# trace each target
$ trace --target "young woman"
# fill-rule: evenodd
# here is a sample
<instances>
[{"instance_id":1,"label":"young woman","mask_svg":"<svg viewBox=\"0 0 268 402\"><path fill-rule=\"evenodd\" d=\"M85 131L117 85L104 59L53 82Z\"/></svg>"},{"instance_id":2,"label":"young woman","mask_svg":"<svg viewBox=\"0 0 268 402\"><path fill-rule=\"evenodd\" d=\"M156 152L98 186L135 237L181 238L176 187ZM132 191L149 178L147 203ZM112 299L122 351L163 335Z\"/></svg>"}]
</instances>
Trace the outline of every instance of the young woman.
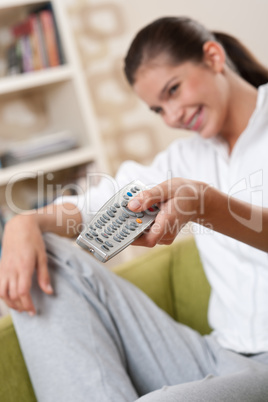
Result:
<instances>
[{"instance_id":1,"label":"young woman","mask_svg":"<svg viewBox=\"0 0 268 402\"><path fill-rule=\"evenodd\" d=\"M146 167L130 161L123 164L115 178L119 187L137 178L153 187L128 203L131 210L142 210L157 202L160 210L154 225L135 243L147 246L171 243L182 226L190 220L196 226L196 240L205 271L212 287L208 318L214 332L204 337L189 328L175 322L152 303L142 292L106 270L83 251L70 246L70 241L46 232L69 236L74 235L78 226L89 218L113 192L108 182L104 180L84 196L59 200L47 208L16 217L6 225L0 271L0 295L13 310L13 318L38 401L133 401L138 399L144 401L268 401L268 212L268 157L268 73L239 42L227 35L210 32L192 19L171 17L157 20L140 31L132 43L125 61L125 72L128 80L139 97L171 127L188 129L197 132L194 136L176 141L156 157L151 166ZM214 229L208 234L197 230L200 224ZM70 217L75 224L72 233L68 228ZM29 311L33 317L15 312Z\"/></svg>"}]
</instances>

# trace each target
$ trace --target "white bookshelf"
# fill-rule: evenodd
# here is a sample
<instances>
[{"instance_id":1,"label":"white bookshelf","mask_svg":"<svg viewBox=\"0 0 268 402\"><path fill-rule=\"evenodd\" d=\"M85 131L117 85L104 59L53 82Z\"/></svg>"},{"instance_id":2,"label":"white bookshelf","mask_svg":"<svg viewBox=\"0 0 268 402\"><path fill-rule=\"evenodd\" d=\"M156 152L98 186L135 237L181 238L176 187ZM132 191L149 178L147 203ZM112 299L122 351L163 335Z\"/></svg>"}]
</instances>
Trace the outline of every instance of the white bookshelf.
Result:
<instances>
[{"instance_id":1,"label":"white bookshelf","mask_svg":"<svg viewBox=\"0 0 268 402\"><path fill-rule=\"evenodd\" d=\"M77 149L55 155L53 155L48 158L42 158L37 161L32 161L9 167L5 168L0 177L0 186L4 186L11 183L26 180L32 178L32 179L36 178L40 175L65 169L71 167L87 163L96 161L96 157L92 147L85 147L83 148Z\"/></svg>"},{"instance_id":2,"label":"white bookshelf","mask_svg":"<svg viewBox=\"0 0 268 402\"><path fill-rule=\"evenodd\" d=\"M76 149L40 159L0 168L0 190L13 181L20 181L27 180L30 171L37 176L92 162L96 164L100 170L107 171L106 159L104 155L92 102L87 89L85 80L71 32L67 14L65 8L65 2L61 0L44 1L34 0L0 0L0 19L1 25L6 24L11 26L18 22L22 15L34 9L36 6L51 3L53 8L65 59L65 64L37 71L10 76L0 77L0 98L2 102L24 98L25 93L28 97L32 95L41 96L46 106L48 126L46 130L62 131L69 130L75 134L78 144Z\"/></svg>"},{"instance_id":3,"label":"white bookshelf","mask_svg":"<svg viewBox=\"0 0 268 402\"><path fill-rule=\"evenodd\" d=\"M55 67L37 71L36 72L20 74L21 75L8 76L5 78L0 79L0 95L3 95L14 92L18 92L32 89L51 84L54 84L73 79L73 70L67 65L63 65L61 66Z\"/></svg>"}]
</instances>

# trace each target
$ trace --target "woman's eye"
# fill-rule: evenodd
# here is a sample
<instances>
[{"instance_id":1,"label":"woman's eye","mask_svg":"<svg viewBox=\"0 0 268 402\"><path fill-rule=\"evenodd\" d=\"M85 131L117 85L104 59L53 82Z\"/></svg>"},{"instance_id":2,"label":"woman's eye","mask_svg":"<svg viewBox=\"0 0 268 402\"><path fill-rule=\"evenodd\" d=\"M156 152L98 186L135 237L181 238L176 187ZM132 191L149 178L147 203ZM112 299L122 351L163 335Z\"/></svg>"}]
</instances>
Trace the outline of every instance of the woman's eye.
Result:
<instances>
[{"instance_id":1,"label":"woman's eye","mask_svg":"<svg viewBox=\"0 0 268 402\"><path fill-rule=\"evenodd\" d=\"M177 90L179 86L179 84L175 84L177 85L173 85L169 90L169 95L173 95Z\"/></svg>"},{"instance_id":2,"label":"woman's eye","mask_svg":"<svg viewBox=\"0 0 268 402\"><path fill-rule=\"evenodd\" d=\"M154 107L156 108L152 108L151 110L156 113L159 114L163 113L162 112L162 108L160 107Z\"/></svg>"}]
</instances>

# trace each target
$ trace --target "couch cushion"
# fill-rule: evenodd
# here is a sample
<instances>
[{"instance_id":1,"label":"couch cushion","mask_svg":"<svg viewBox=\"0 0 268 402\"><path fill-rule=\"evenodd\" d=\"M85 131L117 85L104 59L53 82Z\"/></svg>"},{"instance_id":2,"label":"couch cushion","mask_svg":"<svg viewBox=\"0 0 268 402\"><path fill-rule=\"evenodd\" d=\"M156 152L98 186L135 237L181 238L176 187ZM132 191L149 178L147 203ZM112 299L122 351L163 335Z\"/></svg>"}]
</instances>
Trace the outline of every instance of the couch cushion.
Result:
<instances>
[{"instance_id":1,"label":"couch cushion","mask_svg":"<svg viewBox=\"0 0 268 402\"><path fill-rule=\"evenodd\" d=\"M146 253L134 259L115 268L114 272L131 282L147 294L156 304L174 318L175 318L175 314L172 294L171 273L171 260L172 256L170 248L161 246L152 250L146 251Z\"/></svg>"},{"instance_id":2,"label":"couch cushion","mask_svg":"<svg viewBox=\"0 0 268 402\"><path fill-rule=\"evenodd\" d=\"M171 263L172 271L172 280L171 280L173 288L172 292L173 296L173 301L175 313L175 319L189 326L203 334L207 334L211 332L207 319L207 314L210 292L210 286L205 275L196 245L194 240L192 237L188 237L173 244L171 251L172 251Z\"/></svg>"}]
</instances>

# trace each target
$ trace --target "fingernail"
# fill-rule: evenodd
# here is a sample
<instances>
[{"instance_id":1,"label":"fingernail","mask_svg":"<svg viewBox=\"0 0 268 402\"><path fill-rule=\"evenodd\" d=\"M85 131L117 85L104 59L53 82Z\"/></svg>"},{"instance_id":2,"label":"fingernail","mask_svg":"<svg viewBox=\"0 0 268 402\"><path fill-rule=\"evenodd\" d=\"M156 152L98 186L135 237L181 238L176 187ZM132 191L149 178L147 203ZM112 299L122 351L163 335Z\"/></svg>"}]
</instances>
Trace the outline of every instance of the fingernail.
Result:
<instances>
[{"instance_id":1,"label":"fingernail","mask_svg":"<svg viewBox=\"0 0 268 402\"><path fill-rule=\"evenodd\" d=\"M49 283L46 287L48 292L51 292L52 294L53 290L53 289L51 285Z\"/></svg>"},{"instance_id":2,"label":"fingernail","mask_svg":"<svg viewBox=\"0 0 268 402\"><path fill-rule=\"evenodd\" d=\"M27 313L31 316L34 316L36 314L32 311L30 311Z\"/></svg>"},{"instance_id":3,"label":"fingernail","mask_svg":"<svg viewBox=\"0 0 268 402\"><path fill-rule=\"evenodd\" d=\"M139 201L135 199L134 199L128 203L128 207L131 209L135 210L141 207L141 205Z\"/></svg>"}]
</instances>

